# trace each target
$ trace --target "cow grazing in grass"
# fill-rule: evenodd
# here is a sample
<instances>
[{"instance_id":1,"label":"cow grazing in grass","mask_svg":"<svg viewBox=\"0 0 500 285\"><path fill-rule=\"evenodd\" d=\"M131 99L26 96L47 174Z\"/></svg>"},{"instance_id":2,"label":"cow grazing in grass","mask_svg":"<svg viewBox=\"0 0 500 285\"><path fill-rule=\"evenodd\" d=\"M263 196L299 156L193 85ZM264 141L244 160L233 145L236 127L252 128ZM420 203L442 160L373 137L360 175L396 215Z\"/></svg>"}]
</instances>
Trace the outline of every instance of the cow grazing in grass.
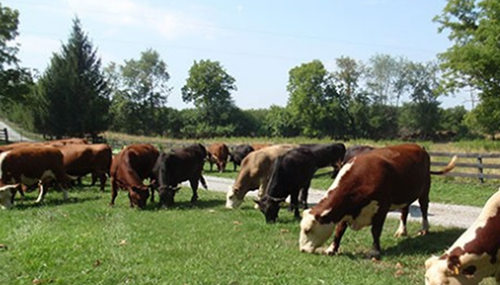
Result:
<instances>
[{"instance_id":1,"label":"cow grazing in grass","mask_svg":"<svg viewBox=\"0 0 500 285\"><path fill-rule=\"evenodd\" d=\"M236 208L240 206L247 192L252 190L259 189L259 197L262 197L267 187L270 175L270 170L275 160L281 155L293 148L299 147L298 145L286 144L279 144L251 152L242 160L241 168L235 181L231 188L227 193L226 206L228 208Z\"/></svg>"},{"instance_id":2,"label":"cow grazing in grass","mask_svg":"<svg viewBox=\"0 0 500 285\"><path fill-rule=\"evenodd\" d=\"M136 206L140 208L145 208L149 194L149 190L153 185L156 178L153 172L153 168L159 155L159 151L151 144L132 144L122 149L114 158L111 165L110 171L111 191L112 193L110 205L114 205L116 197L118 193L118 189L122 189L128 191L130 207ZM149 178L151 185L144 185L144 180ZM152 188L151 192L154 193Z\"/></svg>"},{"instance_id":3,"label":"cow grazing in grass","mask_svg":"<svg viewBox=\"0 0 500 285\"><path fill-rule=\"evenodd\" d=\"M65 170L68 175L76 177L81 177L92 173L92 184L93 186L97 178L100 182L100 190L104 191L106 181L111 167L112 157L112 152L111 147L106 144L67 144L56 147L62 152Z\"/></svg>"},{"instance_id":4,"label":"cow grazing in grass","mask_svg":"<svg viewBox=\"0 0 500 285\"><path fill-rule=\"evenodd\" d=\"M62 189L64 200L68 198L67 188L70 182L70 179L65 172L62 153L56 148L49 146L28 146L17 148L0 153L0 189L6 190L9 189L13 190L21 184L29 187L38 185L39 193L36 203L42 202L48 190L47 184L53 181Z\"/></svg>"},{"instance_id":5,"label":"cow grazing in grass","mask_svg":"<svg viewBox=\"0 0 500 285\"><path fill-rule=\"evenodd\" d=\"M500 283L500 192L499 190L487 201L478 217L475 221L453 244L444 254L438 257L434 256L428 259L425 263L426 270L425 279L425 285L438 285L447 284L452 285L456 284L471 285L479 284L481 280L487 277L494 277L498 285Z\"/></svg>"},{"instance_id":6,"label":"cow grazing in grass","mask_svg":"<svg viewBox=\"0 0 500 285\"><path fill-rule=\"evenodd\" d=\"M234 170L232 171L236 171L238 165L239 166L240 166L243 160L247 155L253 151L254 151L254 149L251 145L247 144L243 144L236 146L229 154L229 161L233 162Z\"/></svg>"},{"instance_id":7,"label":"cow grazing in grass","mask_svg":"<svg viewBox=\"0 0 500 285\"><path fill-rule=\"evenodd\" d=\"M193 193L192 195L191 202L196 202L198 198L197 189L198 191L199 181L206 190L208 188L202 175L204 160L207 155L206 148L200 144L194 144L186 147L174 149L167 153L163 153L159 156L155 166L154 171L157 177L158 181L160 200L159 207L166 207L174 205L174 197L177 190L178 184L184 181L189 181Z\"/></svg>"},{"instance_id":8,"label":"cow grazing in grass","mask_svg":"<svg viewBox=\"0 0 500 285\"><path fill-rule=\"evenodd\" d=\"M215 163L219 172L224 172L227 162L229 154L229 149L227 145L223 143L212 143L207 149L207 159L210 165L210 171L213 171L213 164Z\"/></svg>"},{"instance_id":9,"label":"cow grazing in grass","mask_svg":"<svg viewBox=\"0 0 500 285\"><path fill-rule=\"evenodd\" d=\"M298 148L290 150L276 159L273 167L271 176L266 193L262 199L257 202L261 211L264 213L267 222L275 222L280 208L280 204L290 195L290 208L294 213L296 218L300 220L299 206L299 202L307 209L307 204L308 190L313 176L317 169L328 166L338 165L344 156L346 147L342 144L317 144L315 145L304 145ZM299 198L299 192L301 197Z\"/></svg>"},{"instance_id":10,"label":"cow grazing in grass","mask_svg":"<svg viewBox=\"0 0 500 285\"><path fill-rule=\"evenodd\" d=\"M430 174L444 174L454 168L456 156L442 171L430 171L430 158L427 152L420 146L413 144L404 144L375 149L370 152L356 156L341 168L340 172L322 200L310 210L304 211L301 223L300 244L300 251L313 253L323 245L330 236L336 226L335 235L332 245L323 253L334 254L338 252L341 238L349 225L354 231L370 225L373 241L373 247L369 255L374 258L380 258L381 250L379 241L385 219L389 210L401 209L401 217L400 226L395 235L402 236L407 234L406 225L407 217L411 203L418 199L422 213L423 225L420 234L426 234L428 230L428 210L430 181Z\"/></svg>"}]
</instances>

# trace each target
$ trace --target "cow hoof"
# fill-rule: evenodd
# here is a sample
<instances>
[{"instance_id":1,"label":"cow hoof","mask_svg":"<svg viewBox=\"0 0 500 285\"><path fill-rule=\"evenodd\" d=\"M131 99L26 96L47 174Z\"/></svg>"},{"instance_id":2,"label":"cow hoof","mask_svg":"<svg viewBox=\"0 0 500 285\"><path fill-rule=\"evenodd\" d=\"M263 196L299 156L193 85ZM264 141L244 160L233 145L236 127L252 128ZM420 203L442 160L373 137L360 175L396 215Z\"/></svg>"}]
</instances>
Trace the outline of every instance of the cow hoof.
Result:
<instances>
[{"instance_id":1,"label":"cow hoof","mask_svg":"<svg viewBox=\"0 0 500 285\"><path fill-rule=\"evenodd\" d=\"M369 259L378 261L381 260L381 255L380 251L375 250L371 250L368 254L368 257Z\"/></svg>"},{"instance_id":2,"label":"cow hoof","mask_svg":"<svg viewBox=\"0 0 500 285\"><path fill-rule=\"evenodd\" d=\"M198 199L198 197L197 196L193 196L191 199L191 203L196 203Z\"/></svg>"},{"instance_id":3,"label":"cow hoof","mask_svg":"<svg viewBox=\"0 0 500 285\"><path fill-rule=\"evenodd\" d=\"M423 236L428 234L430 232L427 230L421 230L416 234L419 236Z\"/></svg>"}]
</instances>

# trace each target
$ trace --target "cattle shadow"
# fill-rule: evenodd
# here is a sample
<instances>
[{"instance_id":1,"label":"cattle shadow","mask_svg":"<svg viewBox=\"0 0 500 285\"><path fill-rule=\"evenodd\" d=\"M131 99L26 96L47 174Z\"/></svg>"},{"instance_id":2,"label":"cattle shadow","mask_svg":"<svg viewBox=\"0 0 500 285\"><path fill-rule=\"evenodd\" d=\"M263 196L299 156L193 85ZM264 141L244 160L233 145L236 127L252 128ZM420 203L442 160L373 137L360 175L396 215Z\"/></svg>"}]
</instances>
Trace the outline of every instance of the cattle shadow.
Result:
<instances>
[{"instance_id":1,"label":"cattle shadow","mask_svg":"<svg viewBox=\"0 0 500 285\"><path fill-rule=\"evenodd\" d=\"M147 206L143 210L150 211L173 210L186 210L201 209L216 208L225 205L225 200L209 199L205 199L201 198L194 203L186 200L175 201L173 206L165 208L158 208L158 201L151 203L148 202Z\"/></svg>"},{"instance_id":2,"label":"cattle shadow","mask_svg":"<svg viewBox=\"0 0 500 285\"><path fill-rule=\"evenodd\" d=\"M40 203L35 202L37 197L30 197L26 196L23 200L16 200L14 204L14 208L18 210L27 210L35 208L49 207L55 207L63 205L74 204L79 204L94 201L100 200L101 198L100 196L82 197L69 197L66 201L62 198L54 198L46 199Z\"/></svg>"},{"instance_id":3,"label":"cattle shadow","mask_svg":"<svg viewBox=\"0 0 500 285\"><path fill-rule=\"evenodd\" d=\"M454 242L459 236L463 234L464 229L456 228L450 228L436 232L429 232L427 235L419 236L415 234L407 237L399 238L396 245L383 249L383 255L391 256L410 255L425 255L440 254Z\"/></svg>"}]
</instances>

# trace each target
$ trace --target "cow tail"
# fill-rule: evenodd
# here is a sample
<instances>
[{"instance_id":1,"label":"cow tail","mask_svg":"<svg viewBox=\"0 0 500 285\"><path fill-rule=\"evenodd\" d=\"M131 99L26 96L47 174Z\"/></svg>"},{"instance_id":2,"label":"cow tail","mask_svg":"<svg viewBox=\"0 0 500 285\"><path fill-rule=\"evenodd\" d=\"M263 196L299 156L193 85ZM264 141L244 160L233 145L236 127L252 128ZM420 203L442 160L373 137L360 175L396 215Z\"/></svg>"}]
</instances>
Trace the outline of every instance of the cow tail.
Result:
<instances>
[{"instance_id":1,"label":"cow tail","mask_svg":"<svg viewBox=\"0 0 500 285\"><path fill-rule=\"evenodd\" d=\"M456 164L457 156L456 154L455 156L453 156L451 160L446 167L438 171L430 171L430 174L437 175L441 175L445 174L449 172L454 168Z\"/></svg>"},{"instance_id":2,"label":"cow tail","mask_svg":"<svg viewBox=\"0 0 500 285\"><path fill-rule=\"evenodd\" d=\"M275 198L279 198L280 197L275 197L273 196L274 192L274 190L277 186L279 182L279 178L280 166L281 165L285 155L284 154L277 157L274 163L270 170L270 176L268 184L266 189L264 194L263 192L263 196L270 196Z\"/></svg>"},{"instance_id":3,"label":"cow tail","mask_svg":"<svg viewBox=\"0 0 500 285\"><path fill-rule=\"evenodd\" d=\"M205 180L203 176L201 174L199 180L201 183L203 188L207 190L208 190L208 188Z\"/></svg>"}]
</instances>

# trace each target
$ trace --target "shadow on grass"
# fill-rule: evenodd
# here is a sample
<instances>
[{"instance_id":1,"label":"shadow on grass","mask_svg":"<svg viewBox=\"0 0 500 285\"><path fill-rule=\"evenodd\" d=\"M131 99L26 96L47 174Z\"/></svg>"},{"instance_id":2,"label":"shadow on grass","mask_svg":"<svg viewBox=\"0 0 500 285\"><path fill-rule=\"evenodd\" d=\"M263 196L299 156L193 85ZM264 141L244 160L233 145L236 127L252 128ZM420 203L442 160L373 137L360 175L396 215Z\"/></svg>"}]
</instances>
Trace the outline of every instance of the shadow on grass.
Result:
<instances>
[{"instance_id":1,"label":"shadow on grass","mask_svg":"<svg viewBox=\"0 0 500 285\"><path fill-rule=\"evenodd\" d=\"M66 200L62 198L58 198L46 199L40 203L35 203L36 197L26 197L21 201L15 201L14 207L18 210L27 210L35 208L44 207L54 207L62 205L74 204L83 203L91 201L101 200L101 196L93 196L91 197L71 197ZM59 193L54 193L57 194Z\"/></svg>"},{"instance_id":2,"label":"shadow on grass","mask_svg":"<svg viewBox=\"0 0 500 285\"><path fill-rule=\"evenodd\" d=\"M402 239L394 246L384 249L383 250L383 255L393 256L404 255L425 255L440 254L454 242L464 231L464 229L453 228L435 232L431 232L424 236L410 236Z\"/></svg>"}]
</instances>

